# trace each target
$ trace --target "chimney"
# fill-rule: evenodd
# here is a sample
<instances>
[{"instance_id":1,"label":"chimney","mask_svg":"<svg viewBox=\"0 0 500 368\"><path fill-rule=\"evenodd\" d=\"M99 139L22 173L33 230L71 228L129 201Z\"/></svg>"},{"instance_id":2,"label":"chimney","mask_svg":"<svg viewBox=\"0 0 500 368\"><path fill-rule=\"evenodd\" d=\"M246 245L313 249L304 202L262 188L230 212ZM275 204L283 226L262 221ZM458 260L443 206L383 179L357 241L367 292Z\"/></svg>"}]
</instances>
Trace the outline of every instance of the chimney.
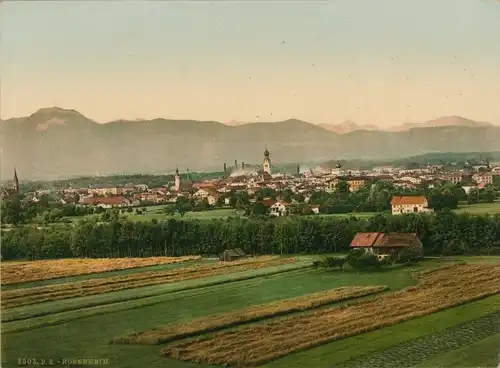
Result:
<instances>
[{"instance_id":1,"label":"chimney","mask_svg":"<svg viewBox=\"0 0 500 368\"><path fill-rule=\"evenodd\" d=\"M239 161L235 160L234 165L234 169L237 170L238 168L238 162Z\"/></svg>"},{"instance_id":2,"label":"chimney","mask_svg":"<svg viewBox=\"0 0 500 368\"><path fill-rule=\"evenodd\" d=\"M241 164L241 169L244 170L245 168L245 164L243 161Z\"/></svg>"},{"instance_id":3,"label":"chimney","mask_svg":"<svg viewBox=\"0 0 500 368\"><path fill-rule=\"evenodd\" d=\"M227 176L227 166L225 162L223 166L224 172L224 178L228 177Z\"/></svg>"},{"instance_id":4,"label":"chimney","mask_svg":"<svg viewBox=\"0 0 500 368\"><path fill-rule=\"evenodd\" d=\"M296 172L297 176L300 176L300 166L298 163L296 167Z\"/></svg>"}]
</instances>

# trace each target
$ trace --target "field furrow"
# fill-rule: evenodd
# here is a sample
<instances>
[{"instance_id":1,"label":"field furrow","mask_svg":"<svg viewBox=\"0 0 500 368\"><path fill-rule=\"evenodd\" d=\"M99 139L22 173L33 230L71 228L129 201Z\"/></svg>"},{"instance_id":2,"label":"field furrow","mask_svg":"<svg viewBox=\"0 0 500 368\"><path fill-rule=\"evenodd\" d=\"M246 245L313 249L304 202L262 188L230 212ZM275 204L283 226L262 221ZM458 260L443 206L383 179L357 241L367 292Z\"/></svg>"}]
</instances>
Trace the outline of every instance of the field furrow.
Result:
<instances>
[{"instance_id":1,"label":"field furrow","mask_svg":"<svg viewBox=\"0 0 500 368\"><path fill-rule=\"evenodd\" d=\"M301 315L239 329L226 331L192 341L174 343L170 346L161 350L164 355L184 360L221 365L242 366L250 366L260 364L294 352L311 348L328 342L391 325L413 318L422 316L495 294L500 293L500 265L457 265L440 270L419 274L420 285L402 291L381 295L372 300L364 300L344 308L331 308L306 315Z\"/></svg>"},{"instance_id":2,"label":"field furrow","mask_svg":"<svg viewBox=\"0 0 500 368\"><path fill-rule=\"evenodd\" d=\"M163 344L167 342L198 335L265 319L316 308L325 305L345 300L352 299L377 293L388 289L388 286L347 286L294 298L286 299L271 303L256 306L219 315L213 315L192 320L189 323L169 325L152 331L135 333L128 336L113 339L111 343L128 344L144 344L148 345Z\"/></svg>"},{"instance_id":3,"label":"field furrow","mask_svg":"<svg viewBox=\"0 0 500 368\"><path fill-rule=\"evenodd\" d=\"M496 311L478 319L461 324L446 330L393 346L386 350L362 356L350 361L344 362L337 367L346 368L363 368L368 366L372 368L397 368L412 367L430 358L474 343L478 341L494 335L500 333L500 311Z\"/></svg>"},{"instance_id":4,"label":"field furrow","mask_svg":"<svg viewBox=\"0 0 500 368\"><path fill-rule=\"evenodd\" d=\"M8 290L1 292L2 306L6 308L18 307L37 303L99 294L128 289L177 282L227 274L250 270L277 266L296 262L296 258L283 258L267 256L231 263L219 263L211 265L197 265L173 270L146 272L136 274L83 281L74 283L52 285L23 289Z\"/></svg>"}]
</instances>

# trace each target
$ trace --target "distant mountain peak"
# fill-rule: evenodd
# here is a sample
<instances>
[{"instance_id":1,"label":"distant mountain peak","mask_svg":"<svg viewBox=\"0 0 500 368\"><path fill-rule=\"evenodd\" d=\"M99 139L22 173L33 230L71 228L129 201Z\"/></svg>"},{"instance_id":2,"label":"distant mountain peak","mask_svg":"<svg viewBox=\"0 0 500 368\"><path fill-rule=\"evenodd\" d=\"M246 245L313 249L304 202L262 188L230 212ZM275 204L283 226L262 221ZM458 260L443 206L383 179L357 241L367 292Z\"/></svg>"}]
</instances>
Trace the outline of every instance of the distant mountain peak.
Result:
<instances>
[{"instance_id":1,"label":"distant mountain peak","mask_svg":"<svg viewBox=\"0 0 500 368\"><path fill-rule=\"evenodd\" d=\"M399 125L388 128L387 131L392 132L402 132L407 131L411 129L418 128L443 127L448 126L478 127L493 126L493 124L485 122L480 122L476 121L456 115L449 116L445 116L434 119L429 121L418 123L409 123L409 122Z\"/></svg>"},{"instance_id":2,"label":"distant mountain peak","mask_svg":"<svg viewBox=\"0 0 500 368\"><path fill-rule=\"evenodd\" d=\"M363 130L379 130L381 129L374 125L360 125L350 120L346 120L339 125L331 124L321 124L317 125L324 129L340 134L345 134L356 131Z\"/></svg>"},{"instance_id":3,"label":"distant mountain peak","mask_svg":"<svg viewBox=\"0 0 500 368\"><path fill-rule=\"evenodd\" d=\"M49 107L47 108L42 108L38 110L25 119L25 124L34 125L37 131L45 131L52 127L56 126L67 125L71 120L72 124L92 123L93 122L77 111L72 109L66 109L59 107Z\"/></svg>"}]
</instances>

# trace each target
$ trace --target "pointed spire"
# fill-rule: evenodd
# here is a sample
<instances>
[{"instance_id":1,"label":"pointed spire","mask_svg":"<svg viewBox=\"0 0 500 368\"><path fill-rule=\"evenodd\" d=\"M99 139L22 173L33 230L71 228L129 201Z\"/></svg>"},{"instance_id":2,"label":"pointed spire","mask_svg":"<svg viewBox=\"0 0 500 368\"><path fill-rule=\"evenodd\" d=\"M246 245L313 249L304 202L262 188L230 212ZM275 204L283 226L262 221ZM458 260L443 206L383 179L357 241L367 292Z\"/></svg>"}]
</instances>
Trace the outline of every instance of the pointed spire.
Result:
<instances>
[{"instance_id":1,"label":"pointed spire","mask_svg":"<svg viewBox=\"0 0 500 368\"><path fill-rule=\"evenodd\" d=\"M17 171L16 167L14 167L14 171L13 184L13 188L15 191L19 191L19 181L17 173Z\"/></svg>"}]
</instances>

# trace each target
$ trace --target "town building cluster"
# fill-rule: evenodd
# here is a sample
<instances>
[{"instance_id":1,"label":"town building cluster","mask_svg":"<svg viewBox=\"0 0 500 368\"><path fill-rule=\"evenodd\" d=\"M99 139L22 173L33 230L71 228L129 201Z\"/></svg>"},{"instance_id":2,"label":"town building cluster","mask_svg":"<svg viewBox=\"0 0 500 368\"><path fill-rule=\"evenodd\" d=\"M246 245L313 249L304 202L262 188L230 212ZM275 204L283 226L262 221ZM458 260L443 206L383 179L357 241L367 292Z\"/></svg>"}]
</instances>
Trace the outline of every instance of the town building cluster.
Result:
<instances>
[{"instance_id":1,"label":"town building cluster","mask_svg":"<svg viewBox=\"0 0 500 368\"><path fill-rule=\"evenodd\" d=\"M258 168L247 166L242 162L240 167L237 160L230 174L224 163L224 174L221 178L199 182L194 182L190 179L189 172L182 174L176 169L173 182L157 188L150 188L145 184L137 183L129 186L107 185L92 185L87 188L69 188L57 190L58 201L63 204L75 203L80 205L107 208L133 207L148 204L159 204L176 203L180 197L197 200L206 200L210 206L218 204L230 204L230 193L246 192L254 203L257 192L267 188L279 191L288 188L293 194L302 194L307 204L313 192L323 191L329 193L334 192L340 182L347 182L350 192L355 192L377 181L389 182L396 187L414 189L423 183L431 188L440 182L450 182L461 185L467 194L473 188L481 189L493 183L493 177L500 174L500 164L479 165L470 172L464 170L446 171L439 165L428 165L422 168L412 169L384 166L375 167L371 170L345 170L339 165L332 167L324 164L305 170L298 165L294 174L279 173L272 170L270 153L266 146L262 165ZM392 214L431 212L426 197L414 196L392 197ZM270 215L278 216L287 214L292 203L286 202L279 198L262 198L258 201L268 208ZM3 196L19 191L19 180L15 171L12 187L3 190ZM43 194L53 194L48 190L34 193L29 197L34 202L39 201ZM310 212L319 213L319 206L309 205Z\"/></svg>"}]
</instances>

